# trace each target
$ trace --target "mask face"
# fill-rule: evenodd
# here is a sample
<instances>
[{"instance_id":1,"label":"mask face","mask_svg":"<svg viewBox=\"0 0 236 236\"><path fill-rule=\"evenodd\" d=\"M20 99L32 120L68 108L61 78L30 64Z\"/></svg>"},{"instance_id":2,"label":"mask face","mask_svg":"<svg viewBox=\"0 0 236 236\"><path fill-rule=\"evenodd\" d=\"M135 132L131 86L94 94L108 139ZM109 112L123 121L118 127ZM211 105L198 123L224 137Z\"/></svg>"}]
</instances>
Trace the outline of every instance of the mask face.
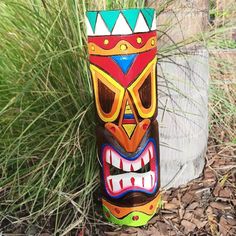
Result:
<instances>
[{"instance_id":1,"label":"mask face","mask_svg":"<svg viewBox=\"0 0 236 236\"><path fill-rule=\"evenodd\" d=\"M152 8L142 9L119 10L109 11L95 11L87 12L88 48L90 56L90 64L98 122L96 134L97 138L99 156L101 164L101 179L102 201L105 217L113 223L132 226L140 226L146 224L156 211L158 207L160 197L159 192L160 180L158 126L156 119L157 107L157 85L156 78L157 48L155 12Z\"/></svg>"}]
</instances>

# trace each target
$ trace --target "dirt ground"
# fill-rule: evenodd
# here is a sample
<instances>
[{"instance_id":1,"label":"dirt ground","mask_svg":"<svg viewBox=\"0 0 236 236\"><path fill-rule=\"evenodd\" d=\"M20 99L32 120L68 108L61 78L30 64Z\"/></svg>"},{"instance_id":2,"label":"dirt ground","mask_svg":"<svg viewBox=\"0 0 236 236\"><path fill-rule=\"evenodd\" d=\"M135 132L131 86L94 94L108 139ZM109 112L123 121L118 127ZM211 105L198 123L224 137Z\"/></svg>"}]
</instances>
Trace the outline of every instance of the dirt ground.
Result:
<instances>
[{"instance_id":1,"label":"dirt ground","mask_svg":"<svg viewBox=\"0 0 236 236\"><path fill-rule=\"evenodd\" d=\"M213 128L213 132L222 140L223 144L212 138L209 139L207 155L206 156L206 163L202 177L192 181L186 185L176 189L171 189L163 193L163 209L151 220L147 226L140 228L112 228L112 226L104 226L100 228L98 235L111 236L159 236L192 235L211 235L215 236L236 235L236 145L229 145L224 133L218 129Z\"/></svg>"}]
</instances>

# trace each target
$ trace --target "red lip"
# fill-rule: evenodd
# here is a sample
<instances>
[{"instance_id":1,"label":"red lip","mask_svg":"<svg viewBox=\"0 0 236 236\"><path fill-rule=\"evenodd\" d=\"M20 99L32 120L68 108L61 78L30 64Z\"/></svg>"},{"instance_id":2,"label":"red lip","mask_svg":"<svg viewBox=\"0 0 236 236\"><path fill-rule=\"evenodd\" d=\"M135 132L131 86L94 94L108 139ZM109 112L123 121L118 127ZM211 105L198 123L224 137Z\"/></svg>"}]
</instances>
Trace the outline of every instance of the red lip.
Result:
<instances>
[{"instance_id":1,"label":"red lip","mask_svg":"<svg viewBox=\"0 0 236 236\"><path fill-rule=\"evenodd\" d=\"M150 141L146 146L144 150L137 156L128 158L123 156L112 147L110 145L106 145L103 149L102 157L103 159L103 173L106 190L109 195L113 197L118 197L122 196L128 192L133 191L139 191L149 193L151 194L155 189L157 184L157 173L156 158L155 145ZM112 168L118 169L122 174L110 175L110 169ZM142 172L142 168L148 165L150 166L150 170L142 173L137 172Z\"/></svg>"}]
</instances>

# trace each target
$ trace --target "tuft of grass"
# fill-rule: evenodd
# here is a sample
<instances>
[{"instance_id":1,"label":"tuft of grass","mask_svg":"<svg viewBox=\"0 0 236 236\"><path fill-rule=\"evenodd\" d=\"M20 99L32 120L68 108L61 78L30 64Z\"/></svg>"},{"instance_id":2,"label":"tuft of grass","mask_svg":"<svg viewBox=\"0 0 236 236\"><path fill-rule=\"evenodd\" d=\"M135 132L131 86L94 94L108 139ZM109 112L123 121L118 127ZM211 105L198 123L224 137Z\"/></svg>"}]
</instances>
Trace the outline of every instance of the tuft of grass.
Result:
<instances>
[{"instance_id":1,"label":"tuft of grass","mask_svg":"<svg viewBox=\"0 0 236 236\"><path fill-rule=\"evenodd\" d=\"M211 76L212 78L210 88L210 103L209 105L211 117L210 124L211 135L220 146L226 143L230 146L235 145L236 131L235 133L236 107L235 103L236 99L235 72L236 67L235 64L235 56L236 42L233 37L233 34L235 30L236 15L235 13L236 7L232 0L220 3L215 1L210 1L210 13L211 19L210 32L210 36L207 41L207 45L212 52L211 59Z\"/></svg>"},{"instance_id":2,"label":"tuft of grass","mask_svg":"<svg viewBox=\"0 0 236 236\"><path fill-rule=\"evenodd\" d=\"M59 234L76 219L79 224L83 223L90 209L88 204L92 201L94 191L97 187L98 168L96 162L96 153L94 132L94 111L92 101L91 88L87 63L86 40L84 29L84 13L86 6L85 2L73 1L53 1L46 7L37 1L6 1L1 1L0 24L0 43L1 47L0 76L0 122L1 126L0 149L1 169L0 173L1 209L1 218L2 228L6 230L10 223L20 223L35 224L40 227L39 219L44 224L48 221ZM69 214L67 218L62 219L61 215ZM76 207L71 202L77 202ZM54 222L49 222L54 217Z\"/></svg>"},{"instance_id":3,"label":"tuft of grass","mask_svg":"<svg viewBox=\"0 0 236 236\"><path fill-rule=\"evenodd\" d=\"M20 224L25 231L33 225L37 228L37 232L43 232L45 227L58 235L64 235L92 220L96 203L94 192L98 188L99 178L95 134L95 115L88 63L87 43L85 23L85 10L136 7L144 6L144 1L92 1L74 0L70 1L62 0L43 1L35 0L1 0L0 5L0 148L0 217L1 229L5 232L12 231L14 226Z\"/></svg>"}]
</instances>

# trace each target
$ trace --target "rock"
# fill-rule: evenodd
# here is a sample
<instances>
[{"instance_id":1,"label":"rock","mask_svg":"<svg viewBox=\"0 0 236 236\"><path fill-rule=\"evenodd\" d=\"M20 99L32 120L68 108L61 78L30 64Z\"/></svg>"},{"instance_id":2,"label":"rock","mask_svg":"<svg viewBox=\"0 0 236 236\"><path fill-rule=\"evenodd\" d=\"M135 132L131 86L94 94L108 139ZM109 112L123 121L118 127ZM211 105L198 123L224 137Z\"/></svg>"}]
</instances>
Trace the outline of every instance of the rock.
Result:
<instances>
[{"instance_id":1,"label":"rock","mask_svg":"<svg viewBox=\"0 0 236 236\"><path fill-rule=\"evenodd\" d=\"M219 191L219 197L228 198L230 198L232 196L232 192L230 188L229 187L225 187L225 188Z\"/></svg>"},{"instance_id":2,"label":"rock","mask_svg":"<svg viewBox=\"0 0 236 236\"><path fill-rule=\"evenodd\" d=\"M178 211L179 215L179 217L182 221L183 217L183 216L185 212L185 209L184 211L181 207Z\"/></svg>"},{"instance_id":3,"label":"rock","mask_svg":"<svg viewBox=\"0 0 236 236\"><path fill-rule=\"evenodd\" d=\"M160 85L166 85L166 80L171 81L171 87L177 89L169 89L168 86L160 86L158 100L159 102L158 119L160 126L160 142L164 144L160 146L161 159L160 164L161 172L161 187L167 189L174 187L178 187L200 176L204 167L205 161L205 155L207 146L208 130L208 110L207 106L208 102L207 96L209 73L208 54L207 50L199 47L198 49L186 51L187 57L178 54L159 59L158 66L158 81ZM177 33L174 37L175 41L180 34L176 27L172 27ZM173 18L169 16L174 12L169 12L167 17L168 21ZM158 18L159 25L163 16L162 13ZM165 36L158 40L160 45ZM180 79L172 79L177 77ZM183 107L185 109L179 111ZM186 21L186 14L184 18ZM191 22L187 20L188 24ZM169 36L170 31L167 32ZM173 25L178 25L178 23Z\"/></svg>"},{"instance_id":4,"label":"rock","mask_svg":"<svg viewBox=\"0 0 236 236\"><path fill-rule=\"evenodd\" d=\"M206 170L205 168L204 174L204 178L207 179L215 179L216 177L215 176L215 172L211 169L207 168Z\"/></svg>"},{"instance_id":5,"label":"rock","mask_svg":"<svg viewBox=\"0 0 236 236\"><path fill-rule=\"evenodd\" d=\"M207 223L209 221L202 221L195 218L193 218L192 221L197 227L199 229L203 228Z\"/></svg>"},{"instance_id":6,"label":"rock","mask_svg":"<svg viewBox=\"0 0 236 236\"><path fill-rule=\"evenodd\" d=\"M211 202L210 205L211 207L216 209L224 211L222 210L230 210L231 208L232 207L227 204L222 203L218 202Z\"/></svg>"},{"instance_id":7,"label":"rock","mask_svg":"<svg viewBox=\"0 0 236 236\"><path fill-rule=\"evenodd\" d=\"M213 192L213 194L216 198L217 197L219 196L219 192L221 188L222 188L220 184L218 183L215 188Z\"/></svg>"},{"instance_id":8,"label":"rock","mask_svg":"<svg viewBox=\"0 0 236 236\"><path fill-rule=\"evenodd\" d=\"M158 235L163 236L167 235L168 229L168 228L167 224L166 224L162 222L157 222L157 227L160 234Z\"/></svg>"},{"instance_id":9,"label":"rock","mask_svg":"<svg viewBox=\"0 0 236 236\"><path fill-rule=\"evenodd\" d=\"M227 221L230 225L235 226L236 226L236 219L232 217L227 217Z\"/></svg>"},{"instance_id":10,"label":"rock","mask_svg":"<svg viewBox=\"0 0 236 236\"><path fill-rule=\"evenodd\" d=\"M195 209L194 212L195 218L202 219L200 218L204 217L204 208L199 207Z\"/></svg>"},{"instance_id":11,"label":"rock","mask_svg":"<svg viewBox=\"0 0 236 236\"><path fill-rule=\"evenodd\" d=\"M170 210L174 209L178 209L180 207L176 204L172 203L167 203L165 204L164 205L164 209Z\"/></svg>"},{"instance_id":12,"label":"rock","mask_svg":"<svg viewBox=\"0 0 236 236\"><path fill-rule=\"evenodd\" d=\"M165 213L167 214L163 214L163 218L168 220L171 219L172 219L178 216L177 215L176 213Z\"/></svg>"},{"instance_id":13,"label":"rock","mask_svg":"<svg viewBox=\"0 0 236 236\"><path fill-rule=\"evenodd\" d=\"M187 234L194 231L196 227L196 225L195 224L191 222L186 220L182 220L181 223L182 226L184 226L184 230L186 234Z\"/></svg>"},{"instance_id":14,"label":"rock","mask_svg":"<svg viewBox=\"0 0 236 236\"><path fill-rule=\"evenodd\" d=\"M219 226L219 232L224 236L226 236L231 228L231 227L228 223L226 219L222 216L220 219Z\"/></svg>"},{"instance_id":15,"label":"rock","mask_svg":"<svg viewBox=\"0 0 236 236\"><path fill-rule=\"evenodd\" d=\"M199 203L197 202L195 202L191 204L187 207L187 210L193 210L199 206Z\"/></svg>"},{"instance_id":16,"label":"rock","mask_svg":"<svg viewBox=\"0 0 236 236\"><path fill-rule=\"evenodd\" d=\"M158 215L154 216L148 223L150 224L154 224L158 221L160 220L160 216Z\"/></svg>"},{"instance_id":17,"label":"rock","mask_svg":"<svg viewBox=\"0 0 236 236\"><path fill-rule=\"evenodd\" d=\"M193 213L191 213L188 211L186 211L183 217L185 220L191 221L191 220L193 217Z\"/></svg>"},{"instance_id":18,"label":"rock","mask_svg":"<svg viewBox=\"0 0 236 236\"><path fill-rule=\"evenodd\" d=\"M188 192L186 193L185 193L181 200L182 202L183 203L187 205L191 203L194 197L194 195L192 193Z\"/></svg>"}]
</instances>

